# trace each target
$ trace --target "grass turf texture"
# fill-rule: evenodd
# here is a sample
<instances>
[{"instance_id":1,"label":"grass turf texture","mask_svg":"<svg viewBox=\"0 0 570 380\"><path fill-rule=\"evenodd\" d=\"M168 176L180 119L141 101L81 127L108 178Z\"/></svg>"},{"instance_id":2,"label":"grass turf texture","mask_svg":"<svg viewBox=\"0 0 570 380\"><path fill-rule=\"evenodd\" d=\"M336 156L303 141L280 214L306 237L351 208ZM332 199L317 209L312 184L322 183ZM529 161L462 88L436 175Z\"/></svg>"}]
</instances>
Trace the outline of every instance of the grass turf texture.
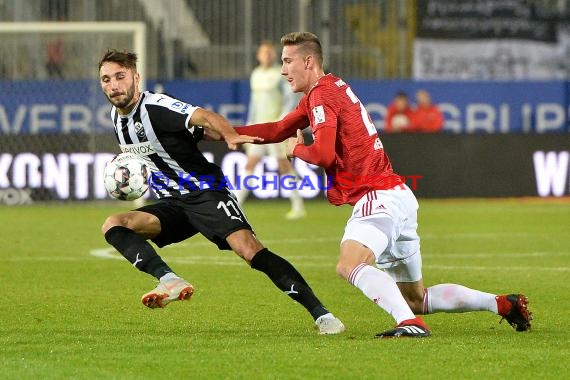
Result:
<instances>
[{"instance_id":1,"label":"grass turf texture","mask_svg":"<svg viewBox=\"0 0 570 380\"><path fill-rule=\"evenodd\" d=\"M335 208L321 201L308 203L308 218L292 223L282 219L289 204L282 202L251 202L245 205L250 220L264 244L294 263L328 307L345 322L348 331L338 336L318 336L309 314L276 289L264 275L250 269L230 252L219 252L200 236L161 251L172 267L198 289L190 302L177 302L161 310L145 309L139 297L154 286L153 278L135 270L127 262L90 256L90 250L108 247L98 229L106 215L128 209L129 203L50 205L0 209L2 252L1 282L4 300L0 318L0 377L7 379L28 378L48 379L257 378L558 378L568 371L570 352L569 310L570 244L568 240L570 205L567 201L515 200L486 200L450 201L420 200L420 227L426 286L451 281L489 292L523 292L529 296L535 319L531 333L518 333L492 313L437 314L424 317L434 333L429 339L373 340L374 334L392 326L392 320L354 288L334 274L339 242L350 208Z\"/></svg>"}]
</instances>

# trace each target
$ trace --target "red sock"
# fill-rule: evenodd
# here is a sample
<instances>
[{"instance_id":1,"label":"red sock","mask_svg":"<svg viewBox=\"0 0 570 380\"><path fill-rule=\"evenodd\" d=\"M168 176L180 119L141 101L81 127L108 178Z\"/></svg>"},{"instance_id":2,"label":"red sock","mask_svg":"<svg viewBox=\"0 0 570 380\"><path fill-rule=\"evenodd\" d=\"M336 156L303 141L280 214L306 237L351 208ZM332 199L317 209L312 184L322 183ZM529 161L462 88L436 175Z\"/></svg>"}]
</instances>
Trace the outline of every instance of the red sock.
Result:
<instances>
[{"instance_id":1,"label":"red sock","mask_svg":"<svg viewBox=\"0 0 570 380\"><path fill-rule=\"evenodd\" d=\"M507 299L505 296L500 296L500 295L495 297L497 303L498 313L499 315L503 316L509 313L512 307L512 305Z\"/></svg>"},{"instance_id":2,"label":"red sock","mask_svg":"<svg viewBox=\"0 0 570 380\"><path fill-rule=\"evenodd\" d=\"M421 317L417 316L413 319L409 319L401 322L398 326L417 325L421 326L426 329L429 330L429 328L425 323Z\"/></svg>"}]
</instances>

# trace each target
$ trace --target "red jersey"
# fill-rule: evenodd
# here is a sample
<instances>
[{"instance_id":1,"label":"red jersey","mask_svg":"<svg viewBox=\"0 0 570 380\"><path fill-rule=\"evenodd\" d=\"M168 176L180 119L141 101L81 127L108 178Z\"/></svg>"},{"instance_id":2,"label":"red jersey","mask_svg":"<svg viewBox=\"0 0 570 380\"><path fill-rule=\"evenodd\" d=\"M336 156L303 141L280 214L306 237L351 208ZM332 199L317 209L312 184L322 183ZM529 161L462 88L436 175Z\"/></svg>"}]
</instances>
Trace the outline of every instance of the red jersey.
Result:
<instances>
[{"instance_id":1,"label":"red jersey","mask_svg":"<svg viewBox=\"0 0 570 380\"><path fill-rule=\"evenodd\" d=\"M332 185L327 192L328 201L335 205L349 204L354 205L362 196L373 190L385 190L404 184L404 179L393 172L391 164L384 150L376 129L364 107L352 90L343 80L329 74L318 80L311 90L301 99L297 108L280 121L238 128L240 134L264 137L264 143L278 142L292 136L297 129L302 129L309 123L314 139L314 144L307 146L298 145L295 149L295 156L309 162L323 167Z\"/></svg>"},{"instance_id":2,"label":"red jersey","mask_svg":"<svg viewBox=\"0 0 570 380\"><path fill-rule=\"evenodd\" d=\"M414 132L434 133L441 132L443 125L443 116L437 106L432 104L428 106L417 107L414 112L413 118Z\"/></svg>"}]
</instances>

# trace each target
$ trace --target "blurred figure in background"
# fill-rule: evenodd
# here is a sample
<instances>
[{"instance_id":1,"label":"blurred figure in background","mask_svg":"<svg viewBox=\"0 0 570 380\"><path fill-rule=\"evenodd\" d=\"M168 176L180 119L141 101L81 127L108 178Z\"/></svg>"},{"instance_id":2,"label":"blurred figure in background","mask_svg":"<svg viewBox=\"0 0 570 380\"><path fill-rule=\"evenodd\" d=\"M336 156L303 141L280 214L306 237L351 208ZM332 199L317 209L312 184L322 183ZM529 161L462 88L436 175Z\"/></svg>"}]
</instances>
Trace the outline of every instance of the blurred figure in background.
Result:
<instances>
[{"instance_id":1,"label":"blurred figure in background","mask_svg":"<svg viewBox=\"0 0 570 380\"><path fill-rule=\"evenodd\" d=\"M388 133L409 132L413 130L413 111L410 105L407 94L401 90L395 95L393 102L389 105L385 119L385 127L384 131Z\"/></svg>"},{"instance_id":2,"label":"blurred figure in background","mask_svg":"<svg viewBox=\"0 0 570 380\"><path fill-rule=\"evenodd\" d=\"M432 103L430 94L424 89L416 91L416 99L417 105L413 114L413 129L415 132L432 133L438 133L442 131L443 125L443 116L437 105Z\"/></svg>"},{"instance_id":3,"label":"blurred figure in background","mask_svg":"<svg viewBox=\"0 0 570 380\"><path fill-rule=\"evenodd\" d=\"M252 124L276 121L293 109L298 99L293 93L282 75L280 66L276 64L277 56L275 45L270 41L261 41L258 47L256 57L259 64L252 72L250 79L250 87L251 91L247 124ZM286 156L286 146L283 142L274 144L262 145L245 144L244 147L248 158L245 168L245 177L253 174L255 168L265 155L273 157L277 160L280 177L286 175L296 178L297 174ZM290 195L292 209L285 215L286 219L292 220L302 218L306 216L303 199L297 189L292 189ZM235 191L238 202L242 205L249 194L249 189L245 188L244 184L240 184L240 189Z\"/></svg>"},{"instance_id":4,"label":"blurred figure in background","mask_svg":"<svg viewBox=\"0 0 570 380\"><path fill-rule=\"evenodd\" d=\"M64 79L64 51L63 38L56 38L56 39L49 41L46 46L47 59L45 64L46 70L50 79Z\"/></svg>"},{"instance_id":5,"label":"blurred figure in background","mask_svg":"<svg viewBox=\"0 0 570 380\"><path fill-rule=\"evenodd\" d=\"M51 79L65 79L64 74L65 65L64 62L64 41L61 36L57 36L47 41L46 46L46 59L44 63L48 78ZM69 18L69 14L70 4L68 0L46 0L41 3L41 11L48 21L57 22L66 22Z\"/></svg>"}]
</instances>

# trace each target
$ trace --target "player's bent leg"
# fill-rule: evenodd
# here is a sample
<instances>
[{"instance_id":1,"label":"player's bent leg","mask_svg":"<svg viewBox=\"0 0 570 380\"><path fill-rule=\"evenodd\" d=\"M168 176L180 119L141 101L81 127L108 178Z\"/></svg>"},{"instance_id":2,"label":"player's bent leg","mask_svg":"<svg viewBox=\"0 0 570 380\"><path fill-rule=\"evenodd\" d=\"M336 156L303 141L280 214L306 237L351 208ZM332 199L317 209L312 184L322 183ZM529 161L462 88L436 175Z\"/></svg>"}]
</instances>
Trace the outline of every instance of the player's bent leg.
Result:
<instances>
[{"instance_id":1,"label":"player's bent leg","mask_svg":"<svg viewBox=\"0 0 570 380\"><path fill-rule=\"evenodd\" d=\"M299 272L286 260L270 251L260 243L250 230L244 229L232 233L226 239L231 248L241 257L250 264L252 268L265 273L274 284L289 297L298 302L310 312L319 330L319 334L337 334L343 332L345 328L341 321L329 312L313 292L311 288Z\"/></svg>"},{"instance_id":2,"label":"player's bent leg","mask_svg":"<svg viewBox=\"0 0 570 380\"><path fill-rule=\"evenodd\" d=\"M117 214L109 216L102 225L102 232L104 236L108 230L113 227L120 226L127 228L131 230L145 238L152 238L156 236L160 233L161 228L159 219L156 216L149 213L138 211L131 211L123 213Z\"/></svg>"},{"instance_id":3,"label":"player's bent leg","mask_svg":"<svg viewBox=\"0 0 570 380\"><path fill-rule=\"evenodd\" d=\"M386 273L371 265L376 261L375 255L369 248L358 241L349 239L343 239L339 261L337 267L337 273L363 292L365 296L391 315L395 319L397 324L396 328L379 333L376 337L424 337L430 335L429 329L421 319L415 316L403 297L395 281ZM383 236L387 246L387 236Z\"/></svg>"},{"instance_id":4,"label":"player's bent leg","mask_svg":"<svg viewBox=\"0 0 570 380\"><path fill-rule=\"evenodd\" d=\"M194 292L194 287L176 275L145 239L156 237L161 231L160 221L156 216L149 213L137 211L132 211L125 213L113 215L107 218L102 227L102 231L108 243L117 249L134 267L159 279L159 284L155 289L143 295L141 300L144 305L151 308L160 308L175 300L188 300Z\"/></svg>"},{"instance_id":5,"label":"player's bent leg","mask_svg":"<svg viewBox=\"0 0 570 380\"><path fill-rule=\"evenodd\" d=\"M423 281L421 277L421 256L419 251L405 264L392 267L385 270L397 283L404 297L415 314L425 314L439 312L445 312L454 313L474 311L489 311L499 315L518 331L525 331L529 329L533 314L528 310L528 298L522 294L496 295L468 288L464 286L455 284L440 284L424 289Z\"/></svg>"},{"instance_id":6,"label":"player's bent leg","mask_svg":"<svg viewBox=\"0 0 570 380\"><path fill-rule=\"evenodd\" d=\"M425 295L426 299L425 302L427 313L445 312L454 313L474 311L489 311L499 315L504 319L517 331L525 331L529 330L531 326L532 314L528 308L528 298L522 294L495 295L468 288L464 286L455 284L439 284L426 289Z\"/></svg>"},{"instance_id":7,"label":"player's bent leg","mask_svg":"<svg viewBox=\"0 0 570 380\"><path fill-rule=\"evenodd\" d=\"M363 264L368 265L374 265L375 257L371 250L357 241L353 240L346 240L341 243L340 254L336 269L338 275L350 282L350 275L354 270L354 269Z\"/></svg>"},{"instance_id":8,"label":"player's bent leg","mask_svg":"<svg viewBox=\"0 0 570 380\"><path fill-rule=\"evenodd\" d=\"M456 284L439 284L426 289L424 303L425 314L438 312L457 313L475 311L489 311L501 316L504 319L517 331L525 331L529 330L531 326L532 314L528 308L528 298L522 294L517 294L497 295L468 288L464 286Z\"/></svg>"},{"instance_id":9,"label":"player's bent leg","mask_svg":"<svg viewBox=\"0 0 570 380\"><path fill-rule=\"evenodd\" d=\"M397 282L398 287L407 303L415 314L427 314L424 308L424 290L425 292L423 281L421 278L419 281L411 282Z\"/></svg>"},{"instance_id":10,"label":"player's bent leg","mask_svg":"<svg viewBox=\"0 0 570 380\"><path fill-rule=\"evenodd\" d=\"M475 311L489 311L494 313L498 313L497 303L494 294L487 293L472 289L456 284L438 284L425 289L425 297L426 313L435 313L439 312L456 313Z\"/></svg>"},{"instance_id":11,"label":"player's bent leg","mask_svg":"<svg viewBox=\"0 0 570 380\"><path fill-rule=\"evenodd\" d=\"M418 247L418 251L414 254L406 258L405 262L385 269L385 272L393 278L407 303L415 314L426 314L424 308L424 286L422 276L422 261L421 254Z\"/></svg>"},{"instance_id":12,"label":"player's bent leg","mask_svg":"<svg viewBox=\"0 0 570 380\"><path fill-rule=\"evenodd\" d=\"M250 265L252 260L257 252L261 251L264 247L261 243L256 237L251 230L247 229L242 229L232 233L226 237L226 240L234 252L243 259Z\"/></svg>"}]
</instances>

